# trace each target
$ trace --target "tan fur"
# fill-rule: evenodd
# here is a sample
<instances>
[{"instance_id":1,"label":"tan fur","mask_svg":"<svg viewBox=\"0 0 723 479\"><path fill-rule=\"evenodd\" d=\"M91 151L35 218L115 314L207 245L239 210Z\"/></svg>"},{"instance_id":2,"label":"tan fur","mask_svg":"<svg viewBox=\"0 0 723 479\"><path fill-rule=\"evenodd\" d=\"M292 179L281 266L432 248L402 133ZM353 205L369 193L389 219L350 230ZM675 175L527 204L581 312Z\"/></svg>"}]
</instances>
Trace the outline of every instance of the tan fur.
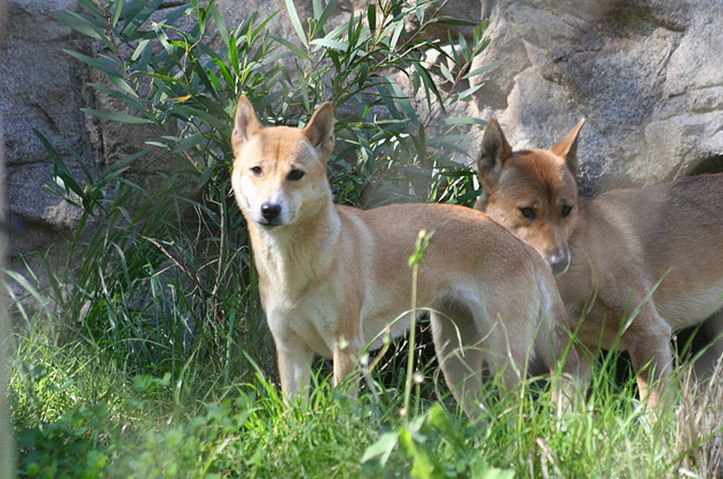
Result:
<instances>
[{"instance_id":1,"label":"tan fur","mask_svg":"<svg viewBox=\"0 0 723 479\"><path fill-rule=\"evenodd\" d=\"M512 151L496 121L492 120L486 131L478 163L481 181L487 193L475 205L535 247L559 274L557 280L563 299L574 318L585 317L579 327L580 338L592 349L609 348L619 339L621 348L630 352L642 397L649 397L649 405L656 404L665 382L650 390L648 380L651 370L655 379L667 377L672 365L670 342L671 331L698 324L720 308L723 294L723 174L692 177L653 187L611 191L589 200L578 197L576 178L577 167L576 142L583 120L551 150ZM638 308L638 314L619 338L622 322ZM723 342L719 341L710 349L714 360L723 354ZM534 208L536 218L524 217L523 208ZM717 336L721 333L719 320L711 323ZM564 204L572 208L566 217L563 213Z\"/></svg>"},{"instance_id":2,"label":"tan fur","mask_svg":"<svg viewBox=\"0 0 723 479\"><path fill-rule=\"evenodd\" d=\"M261 299L276 345L282 388L287 398L307 391L311 364L314 353L333 358L335 383L352 372L363 348L411 305L411 268L406 264L421 228L435 233L419 271L418 305L433 307L432 326L437 354L452 392L468 414L474 414L483 360L509 384L516 384L533 349L553 368L566 342L554 319L564 320L565 313L550 270L535 251L482 213L459 207L443 205L394 205L367 211L334 205L326 174L326 163L333 149L333 112L330 104L321 105L305 128L261 127L246 97L239 98L233 139L234 161L232 184L237 201L247 221L260 282ZM406 332L407 320L396 323L392 331L396 335ZM275 205L279 206L273 227L265 215ZM300 179L292 179L294 169L305 173ZM572 370L576 360L574 350L567 369Z\"/></svg>"}]
</instances>

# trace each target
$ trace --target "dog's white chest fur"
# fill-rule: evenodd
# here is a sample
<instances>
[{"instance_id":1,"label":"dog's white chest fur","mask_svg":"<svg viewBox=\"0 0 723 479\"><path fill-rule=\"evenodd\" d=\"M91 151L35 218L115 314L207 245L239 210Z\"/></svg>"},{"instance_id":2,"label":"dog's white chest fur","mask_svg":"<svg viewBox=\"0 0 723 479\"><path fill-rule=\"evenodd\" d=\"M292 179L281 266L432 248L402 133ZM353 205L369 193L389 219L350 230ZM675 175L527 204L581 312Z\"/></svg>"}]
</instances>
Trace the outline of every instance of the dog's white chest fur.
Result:
<instances>
[{"instance_id":1,"label":"dog's white chest fur","mask_svg":"<svg viewBox=\"0 0 723 479\"><path fill-rule=\"evenodd\" d=\"M264 308L268 318L270 329L276 334L293 334L297 336L306 344L321 355L331 357L334 346L333 342L338 322L338 306L336 301L317 287L313 290L308 291L301 297L294 300L281 297L274 297L265 302Z\"/></svg>"}]
</instances>

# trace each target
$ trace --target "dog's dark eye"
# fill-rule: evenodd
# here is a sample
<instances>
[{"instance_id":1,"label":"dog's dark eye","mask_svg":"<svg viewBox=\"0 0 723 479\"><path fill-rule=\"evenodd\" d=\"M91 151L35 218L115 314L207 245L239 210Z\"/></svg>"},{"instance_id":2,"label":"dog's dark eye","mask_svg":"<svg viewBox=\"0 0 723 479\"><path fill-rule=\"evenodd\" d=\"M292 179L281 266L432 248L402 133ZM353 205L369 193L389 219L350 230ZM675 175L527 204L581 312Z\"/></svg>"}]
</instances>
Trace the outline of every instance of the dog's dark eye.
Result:
<instances>
[{"instance_id":1,"label":"dog's dark eye","mask_svg":"<svg viewBox=\"0 0 723 479\"><path fill-rule=\"evenodd\" d=\"M562 206L561 211L561 217L565 218L565 217L569 216L572 210L572 206L566 204Z\"/></svg>"},{"instance_id":2,"label":"dog's dark eye","mask_svg":"<svg viewBox=\"0 0 723 479\"><path fill-rule=\"evenodd\" d=\"M297 181L301 179L305 174L306 173L298 169L294 169L287 175L287 179L290 181Z\"/></svg>"},{"instance_id":3,"label":"dog's dark eye","mask_svg":"<svg viewBox=\"0 0 723 479\"><path fill-rule=\"evenodd\" d=\"M263 169L259 166L254 166L250 168L251 173L255 176L261 176L263 173Z\"/></svg>"},{"instance_id":4,"label":"dog's dark eye","mask_svg":"<svg viewBox=\"0 0 723 479\"><path fill-rule=\"evenodd\" d=\"M519 208L520 213L526 218L531 220L536 219L537 215L534 209L530 207L522 207L524 208Z\"/></svg>"}]
</instances>

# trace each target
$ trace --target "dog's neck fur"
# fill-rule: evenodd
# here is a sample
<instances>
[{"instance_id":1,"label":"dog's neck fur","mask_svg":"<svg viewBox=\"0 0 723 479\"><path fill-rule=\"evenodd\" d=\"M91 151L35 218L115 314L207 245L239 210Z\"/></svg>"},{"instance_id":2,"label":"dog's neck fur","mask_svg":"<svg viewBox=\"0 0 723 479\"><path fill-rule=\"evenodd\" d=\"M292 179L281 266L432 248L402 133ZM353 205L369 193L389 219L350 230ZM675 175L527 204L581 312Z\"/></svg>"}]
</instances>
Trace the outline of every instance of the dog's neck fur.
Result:
<instances>
[{"instance_id":1,"label":"dog's neck fur","mask_svg":"<svg viewBox=\"0 0 723 479\"><path fill-rule=\"evenodd\" d=\"M617 220L604 210L596 197L589 198L578 196L577 209L577 218L576 223L570 234L568 241L570 247L577 245L585 250L589 249L589 244L591 237L589 234L590 228L600 224L613 225L616 229L624 230L625 226L618 224ZM583 258L577 258L573 255L570 260L575 263L576 259L581 260Z\"/></svg>"},{"instance_id":2,"label":"dog's neck fur","mask_svg":"<svg viewBox=\"0 0 723 479\"><path fill-rule=\"evenodd\" d=\"M304 293L309 283L316 279L325 275L331 264L332 254L319 254L318 245L324 245L324 251L332 251L338 241L341 225L339 214L330 195L317 212L296 223L270 228L266 228L251 222L249 228L256 265L261 281L270 285L275 289L280 290L287 301L295 301Z\"/></svg>"}]
</instances>

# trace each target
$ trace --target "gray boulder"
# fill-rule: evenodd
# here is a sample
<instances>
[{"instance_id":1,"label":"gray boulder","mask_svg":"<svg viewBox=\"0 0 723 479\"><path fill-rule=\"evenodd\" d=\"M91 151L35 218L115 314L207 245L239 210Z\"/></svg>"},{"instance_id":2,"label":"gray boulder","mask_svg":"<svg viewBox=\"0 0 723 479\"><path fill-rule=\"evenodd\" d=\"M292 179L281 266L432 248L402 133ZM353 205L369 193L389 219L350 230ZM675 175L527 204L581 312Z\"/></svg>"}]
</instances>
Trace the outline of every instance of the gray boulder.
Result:
<instances>
[{"instance_id":1,"label":"gray boulder","mask_svg":"<svg viewBox=\"0 0 723 479\"><path fill-rule=\"evenodd\" d=\"M491 8L489 35L493 43L477 61L477 65L500 61L500 67L477 80L485 82L470 113L484 117L497 116L515 147L549 147L583 116L588 120L579 140L584 190L605 189L616 186L658 183L699 171L715 169L723 152L723 44L723 5L720 1L646 2L613 2L604 0L566 1L539 0L531 2L501 1Z\"/></svg>"},{"instance_id":2,"label":"gray boulder","mask_svg":"<svg viewBox=\"0 0 723 479\"><path fill-rule=\"evenodd\" d=\"M581 172L585 192L619 186L664 182L682 175L723 169L723 4L720 0L644 1L578 0L449 0L440 14L479 22L488 17L491 43L471 68L497 63L497 67L469 82L481 87L469 102L457 105L449 114L486 118L497 116L515 147L549 147L583 116L588 120L580 139ZM20 221L26 234L16 237L11 250L17 254L45 245L76 224L79 212L45 187L52 184L52 162L32 130L39 130L67 157L75 157L93 171L139 149L156 130L86 118L80 108L117 108L117 102L91 92L84 84L102 79L62 52L63 47L90 52L92 47L80 35L57 23L49 14L56 10L78 10L76 0L9 0L0 59L0 115L3 120L7 181L6 209L12 221ZM272 33L297 43L283 0L242 2L219 0L218 4L230 28L256 11L261 19L278 12L269 25ZM344 21L352 11L365 11L371 0L339 0L339 13L330 19L331 25ZM311 0L295 1L303 25L313 11ZM474 159L483 130L474 129L477 142L469 143L467 161ZM446 31L431 29L420 34L431 39L446 39ZM421 96L415 102L421 116L425 115L426 99ZM397 74L398 81L410 92L405 75ZM454 35L470 33L467 26L452 30ZM414 34L414 18L409 17L407 34ZM81 177L79 165L71 161L70 169ZM444 61L430 55L429 62ZM168 1L169 9L178 3Z\"/></svg>"},{"instance_id":3,"label":"gray boulder","mask_svg":"<svg viewBox=\"0 0 723 479\"><path fill-rule=\"evenodd\" d=\"M11 253L29 251L47 241L47 230L63 229L74 224L79 213L60 197L49 192L45 185L52 185L52 162L33 130L38 129L63 155L75 155L93 169L97 151L88 129L88 121L80 109L91 101L84 86L88 76L87 69L62 52L62 48L81 49L85 47L71 30L57 23L49 14L55 10L74 10L76 2L69 0L39 1L24 0L9 2L0 59L0 115L3 119L4 152L6 167L7 195L5 207L12 224L22 224L17 232L22 234L11 238ZM82 177L76 164L70 167Z\"/></svg>"}]
</instances>

